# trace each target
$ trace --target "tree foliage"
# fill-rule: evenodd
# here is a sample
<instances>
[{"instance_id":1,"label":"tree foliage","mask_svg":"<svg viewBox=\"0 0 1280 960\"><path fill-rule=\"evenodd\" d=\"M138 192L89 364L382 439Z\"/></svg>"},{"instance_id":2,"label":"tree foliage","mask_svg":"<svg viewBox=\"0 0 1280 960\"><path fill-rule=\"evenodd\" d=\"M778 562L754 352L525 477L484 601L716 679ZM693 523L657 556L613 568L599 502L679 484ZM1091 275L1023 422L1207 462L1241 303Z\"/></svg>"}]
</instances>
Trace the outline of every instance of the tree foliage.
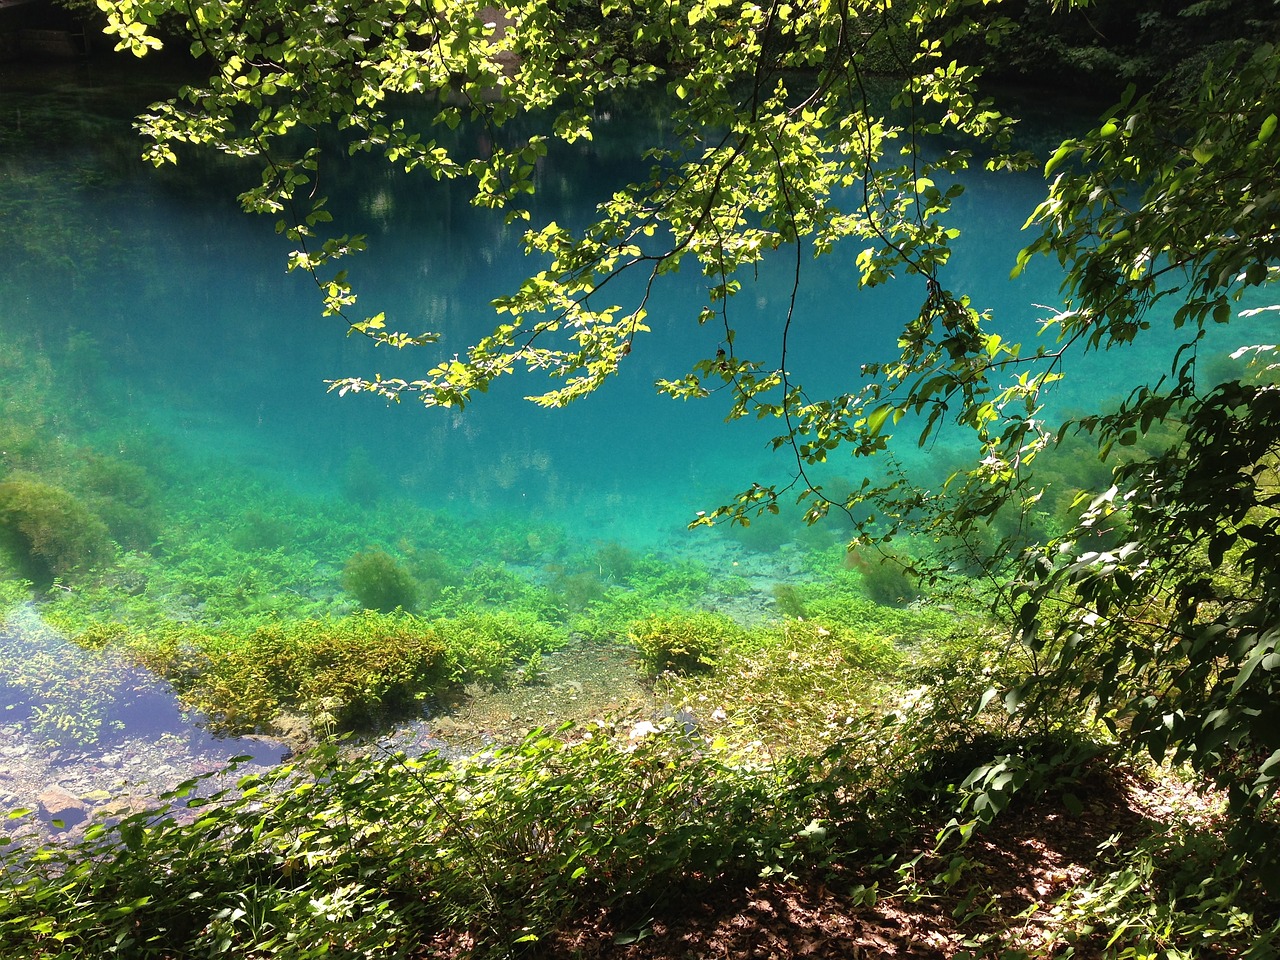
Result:
<instances>
[{"instance_id":1,"label":"tree foliage","mask_svg":"<svg viewBox=\"0 0 1280 960\"><path fill-rule=\"evenodd\" d=\"M1275 14L1251 4L1186 3L1175 12L1189 24L1219 13L1200 79L1130 92L1091 131L1063 143L1046 163L1047 196L1030 221L1039 231L1014 268L1046 254L1064 268L1063 298L1038 345L1007 343L965 291L946 288L943 269L961 235L947 215L961 188L952 177L982 156L989 169L1027 167L1009 147L1012 121L979 91L983 60L1009 58L1004 42L1026 34L1029 3L697 0L582 3L518 0L499 15L476 0L368 0L358 3L99 1L121 46L141 54L162 44L158 23L185 35L210 76L141 118L152 162L171 162L189 145L260 158L264 176L240 197L247 210L269 214L296 246L288 264L315 277L328 314L343 318L351 331L398 349L435 340L381 314L361 315L339 258L366 245L363 237L335 233L317 184L327 148L378 153L405 170L473 183L473 202L515 222L531 218L525 202L551 140L591 139L595 114L611 95L648 85L666 87L676 139L649 150L650 173L603 202L585 228L530 222L524 246L544 266L495 302L500 317L491 334L412 381L367 374L334 381L333 390L458 407L518 370L546 378L534 402L560 407L600 387L646 332L649 295L668 273L693 267L706 278L707 300L690 308L689 321L720 331L717 351L656 388L675 398L729 397L728 416L772 419L794 466L789 484L754 484L698 522L743 521L797 498L810 522L843 512L861 543L886 542L908 528L961 547L984 538L1001 511L1035 509L1037 456L1076 437L1094 440L1110 479L1084 496L1075 526L1056 538L1010 535L987 552L1008 612L1036 665L1034 681L1001 701L1049 723L1070 703L1087 703L1128 747L1191 763L1230 788L1244 813L1271 797L1280 767L1276 449L1280 411L1267 342L1239 345L1263 370L1212 373L1200 354L1210 327L1275 311L1260 296L1280 268L1280 153L1275 102L1280 58L1257 29ZM860 245L858 284L915 284L919 310L902 318L899 356L864 368L864 377L833 397L810 395L788 364L792 311L806 260L843 240ZM1153 328L1177 333L1166 377L1135 385L1123 404L1048 423L1042 397L1073 355L1145 342ZM809 471L835 454L880 454L910 425L907 442L929 443L944 426L969 435L973 462L932 491L895 476L848 491L824 490ZM744 276L769 255L795 262L792 303L775 317L777 351L767 358L738 352L733 304ZM465 121L487 127L486 150L464 153L440 132ZM517 136L507 121L530 112L545 116L545 135ZM1061 2L1079 17L1115 13L1118 4ZM432 103L431 121L413 129L404 107ZM618 277L639 273L641 294L625 302ZM1174 30L1168 10L1141 30Z\"/></svg>"}]
</instances>

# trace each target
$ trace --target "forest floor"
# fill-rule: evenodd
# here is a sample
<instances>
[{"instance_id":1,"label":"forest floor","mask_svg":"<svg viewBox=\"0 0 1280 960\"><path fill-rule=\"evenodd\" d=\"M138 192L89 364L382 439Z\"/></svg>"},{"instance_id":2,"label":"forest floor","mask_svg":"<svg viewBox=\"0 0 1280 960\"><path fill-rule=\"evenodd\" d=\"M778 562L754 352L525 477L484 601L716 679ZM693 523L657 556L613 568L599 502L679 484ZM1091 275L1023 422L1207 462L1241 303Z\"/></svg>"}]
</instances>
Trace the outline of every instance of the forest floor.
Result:
<instances>
[{"instance_id":1,"label":"forest floor","mask_svg":"<svg viewBox=\"0 0 1280 960\"><path fill-rule=\"evenodd\" d=\"M1005 811L994 828L975 834L963 850L933 853L936 825L922 830L913 849L897 852L899 864L920 856L912 872L869 874L858 863L836 864L812 878L769 879L735 886L699 887L695 897L677 892L662 906L633 905L578 919L533 955L553 960L801 960L1031 956L1060 957L1067 946L1059 937L1062 917L1083 886L1113 872L1111 855L1180 828L1212 832L1223 828L1223 798L1197 792L1190 782L1165 769L1141 772L1096 764L1075 788L1082 808L1071 811L1056 795L1033 799ZM638 678L628 647L571 646L547 658L547 672L539 684L502 691L479 691L453 706L436 735L475 748L487 739L510 740L536 724L634 712L635 716L671 713ZM967 858L961 877L948 891L924 881L945 872L957 851ZM1077 959L1098 956L1113 931L1098 929L1089 940L1072 942ZM423 956L451 960L466 953L467 942L446 941L430 945Z\"/></svg>"},{"instance_id":2,"label":"forest floor","mask_svg":"<svg viewBox=\"0 0 1280 960\"><path fill-rule=\"evenodd\" d=\"M912 894L910 877L935 876L947 868L952 852L943 861L932 852L933 836L921 834L918 848L900 853L900 862L921 855L911 874L887 871L876 877L837 863L819 877L770 880L710 890L647 911L631 909L580 918L534 955L549 960L802 960L858 960L862 958L918 958L1055 957L1065 955L1059 920L1074 891L1109 871L1108 850L1137 844L1181 824L1209 831L1221 828L1222 805L1217 797L1202 795L1175 776L1141 777L1125 771L1096 769L1082 787L1089 790L1083 811L1074 814L1054 799L1038 799L1003 814L996 829L974 835L965 848L964 879L947 892L920 883ZM1098 928L1087 938L1071 942L1076 958L1098 957L1113 931ZM465 955L470 943L451 939L424 946L423 957L451 960Z\"/></svg>"}]
</instances>

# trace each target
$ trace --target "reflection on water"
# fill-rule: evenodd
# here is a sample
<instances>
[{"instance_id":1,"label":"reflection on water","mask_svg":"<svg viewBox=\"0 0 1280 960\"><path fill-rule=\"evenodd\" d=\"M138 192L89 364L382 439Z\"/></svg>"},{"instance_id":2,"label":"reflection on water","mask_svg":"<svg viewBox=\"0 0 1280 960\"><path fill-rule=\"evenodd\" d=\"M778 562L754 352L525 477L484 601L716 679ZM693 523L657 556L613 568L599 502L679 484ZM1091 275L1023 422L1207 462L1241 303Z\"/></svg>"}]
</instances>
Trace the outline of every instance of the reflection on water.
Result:
<instances>
[{"instance_id":1,"label":"reflection on water","mask_svg":"<svg viewBox=\"0 0 1280 960\"><path fill-rule=\"evenodd\" d=\"M110 750L129 740L178 739L189 753L226 759L246 754L256 762L273 762L279 759L280 746L255 739L217 737L207 731L201 717L183 710L169 685L110 651L86 651L45 622L31 603L21 604L9 611L0 627L0 715L5 722L21 724L50 744Z\"/></svg>"},{"instance_id":2,"label":"reflection on water","mask_svg":"<svg viewBox=\"0 0 1280 960\"><path fill-rule=\"evenodd\" d=\"M217 771L239 756L252 768L276 764L289 752L282 744L263 738L215 737L205 729L201 718L182 709L169 686L108 651L89 652L74 644L43 620L31 603L21 604L9 611L0 625L0 804L0 809L30 808L46 824L69 830L85 821L92 812L126 811L141 798L157 796L190 776ZM20 821L5 821L8 830L21 828Z\"/></svg>"}]
</instances>

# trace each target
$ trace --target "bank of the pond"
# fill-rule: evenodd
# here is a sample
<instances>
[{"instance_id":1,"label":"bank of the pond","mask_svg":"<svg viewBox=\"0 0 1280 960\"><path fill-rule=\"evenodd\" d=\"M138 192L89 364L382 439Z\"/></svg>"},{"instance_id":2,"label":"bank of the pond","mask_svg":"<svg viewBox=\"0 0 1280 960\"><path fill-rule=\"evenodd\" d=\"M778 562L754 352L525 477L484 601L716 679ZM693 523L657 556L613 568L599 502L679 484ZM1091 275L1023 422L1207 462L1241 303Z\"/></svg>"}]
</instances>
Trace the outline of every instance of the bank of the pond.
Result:
<instances>
[{"instance_id":1,"label":"bank of the pond","mask_svg":"<svg viewBox=\"0 0 1280 960\"><path fill-rule=\"evenodd\" d=\"M299 725L293 742L263 736L214 739L196 727L169 730L159 736L118 737L104 749L94 745L71 748L51 747L21 722L0 724L0 812L31 811L29 815L7 821L9 834L35 833L74 842L95 819L118 817L158 806L161 796L194 777L203 778L194 797L232 786L239 777L261 772L306 748L310 733ZM516 742L534 728L575 724L584 729L592 722L625 722L660 719L675 709L659 700L636 670L634 651L624 644L575 642L546 656L536 676L501 688L470 687L459 691L424 718L401 723L377 735L350 741L352 751L379 753L401 752L414 757L434 750L459 758L498 744ZM229 767L232 757L246 757Z\"/></svg>"}]
</instances>

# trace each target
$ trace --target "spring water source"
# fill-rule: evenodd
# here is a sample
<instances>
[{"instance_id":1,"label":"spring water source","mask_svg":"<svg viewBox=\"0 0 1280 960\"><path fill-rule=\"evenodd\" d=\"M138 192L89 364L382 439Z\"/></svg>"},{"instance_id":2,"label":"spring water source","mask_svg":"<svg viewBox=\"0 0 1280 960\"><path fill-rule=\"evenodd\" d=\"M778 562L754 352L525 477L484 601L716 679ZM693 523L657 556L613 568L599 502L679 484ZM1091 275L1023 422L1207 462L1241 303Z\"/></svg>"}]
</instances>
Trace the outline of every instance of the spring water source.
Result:
<instances>
[{"instance_id":1,"label":"spring water source","mask_svg":"<svg viewBox=\"0 0 1280 960\"><path fill-rule=\"evenodd\" d=\"M199 156L160 172L143 163L130 117L174 86L97 64L73 74L7 66L0 76L0 402L0 482L25 476L71 479L94 495L121 549L101 588L59 583L6 614L0 636L5 672L0 688L0 805L29 804L76 763L103 766L128 743L177 740L187 765L244 753L270 763L279 745L213 739L161 684L122 667L96 688L107 705L90 713L91 735L76 741L74 710L40 728L52 700L80 698L81 679L105 670L41 619L162 619L215 626L241 615L324 616L351 612L340 574L352 552L378 545L409 558L489 571L489 582L567 577L580 567L604 578L606 550L688 559L734 581L747 604L768 605L768 584L803 574L806 551L840 548L848 532L833 524L815 533L788 517L753 545L720 531L685 529L697 510L716 506L753 481L785 480L787 459L767 446L777 424L724 420L726 399L679 403L654 395L654 380L681 376L698 358L714 355L724 331L693 322L705 281L689 270L661 284L649 309L652 334L640 337L620 376L568 410L544 411L520 398L539 386L527 380L501 384L462 413L327 393L325 379L378 372L411 378L485 334L495 322L490 300L513 291L534 266L522 257L518 231L468 203L467 187L409 179L367 163L323 172L342 229L369 234L369 251L348 263L365 314L386 310L393 328L443 332L442 344L397 355L345 334L341 322L322 319L310 279L284 271L287 248L266 220L240 214L233 198L257 177L256 166ZM918 304L893 288L856 292L853 248L805 263L787 362L814 393L848 387L862 362L892 358L897 331ZM957 212L966 237L944 281L993 311L1012 337L1030 338L1056 299L1057 275L1042 264L1014 283L1008 279L1025 220L1045 188L1040 177L976 174ZM540 172L532 222L580 223L613 190L644 173L637 144L663 132L661 104L641 103L602 119L594 142L555 150ZM778 320L786 308L794 260L765 263L734 304L740 355L776 358ZM1077 388L1092 398L1111 390L1108 366L1121 361L1132 378L1136 360L1103 356ZM905 466L926 469L944 450L904 455ZM841 460L832 471L859 480L867 464ZM41 752L39 774L19 776L20 759ZM1058 142L1046 131L1041 153ZM0 568L10 581L25 571Z\"/></svg>"}]
</instances>

